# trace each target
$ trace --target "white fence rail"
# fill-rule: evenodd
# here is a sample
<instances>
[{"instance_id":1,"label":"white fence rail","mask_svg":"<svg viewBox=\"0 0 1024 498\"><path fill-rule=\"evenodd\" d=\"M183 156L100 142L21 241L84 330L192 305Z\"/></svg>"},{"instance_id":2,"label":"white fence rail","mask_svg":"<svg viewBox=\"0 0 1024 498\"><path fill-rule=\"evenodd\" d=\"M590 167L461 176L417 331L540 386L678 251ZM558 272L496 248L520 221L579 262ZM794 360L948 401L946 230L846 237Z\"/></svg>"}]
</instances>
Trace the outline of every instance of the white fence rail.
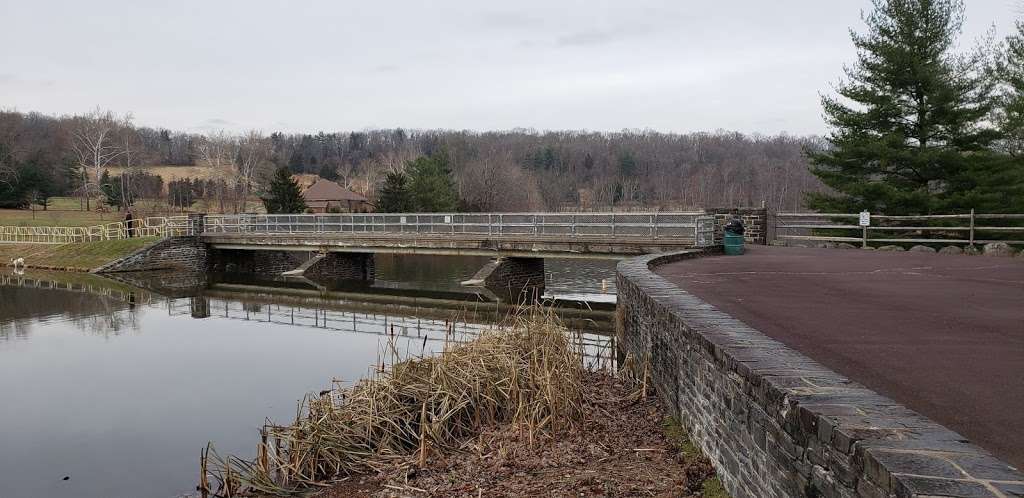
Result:
<instances>
[{"instance_id":1,"label":"white fence rail","mask_svg":"<svg viewBox=\"0 0 1024 498\"><path fill-rule=\"evenodd\" d=\"M438 213L380 214L210 215L204 219L204 233L269 235L280 234L347 234L362 235L385 234L430 234L460 236L464 235L497 237L576 238L678 240L699 246L713 245L714 217L699 213Z\"/></svg>"},{"instance_id":2,"label":"white fence rail","mask_svg":"<svg viewBox=\"0 0 1024 498\"><path fill-rule=\"evenodd\" d=\"M899 244L982 244L992 242L1003 242L1013 244L1024 244L1024 214L980 214L973 211L965 214L898 216L867 214L867 226L860 225L861 213L774 213L775 240L794 241L845 242L866 246L872 243ZM996 234L1011 234L1004 238L993 238Z\"/></svg>"},{"instance_id":3,"label":"white fence rail","mask_svg":"<svg viewBox=\"0 0 1024 498\"><path fill-rule=\"evenodd\" d=\"M0 243L61 244L123 239L131 237L140 237L186 235L192 232L186 215L173 217L152 217L136 219L130 223L122 222L114 222L101 225L78 227L45 226L41 227L0 226Z\"/></svg>"}]
</instances>

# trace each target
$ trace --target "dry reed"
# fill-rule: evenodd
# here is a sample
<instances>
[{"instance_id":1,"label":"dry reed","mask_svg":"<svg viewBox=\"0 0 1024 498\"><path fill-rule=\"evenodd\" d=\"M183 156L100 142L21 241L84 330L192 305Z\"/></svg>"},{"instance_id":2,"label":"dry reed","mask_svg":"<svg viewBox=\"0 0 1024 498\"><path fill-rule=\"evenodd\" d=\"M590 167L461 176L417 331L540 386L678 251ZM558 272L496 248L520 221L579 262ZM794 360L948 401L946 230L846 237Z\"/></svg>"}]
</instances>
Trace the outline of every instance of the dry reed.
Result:
<instances>
[{"instance_id":1,"label":"dry reed","mask_svg":"<svg viewBox=\"0 0 1024 498\"><path fill-rule=\"evenodd\" d=\"M399 360L350 387L341 387L304 399L291 426L267 425L262 432L255 461L221 456L208 447L201 458L200 492L226 497L256 494L289 495L327 486L351 474L383 470L400 459L424 467L435 452L453 448L489 424L508 423L521 427L531 442L538 431L563 429L580 421L583 411L583 380L582 344L549 313L532 308L468 343L447 343L440 355ZM398 356L393 342L388 345L389 355Z\"/></svg>"}]
</instances>

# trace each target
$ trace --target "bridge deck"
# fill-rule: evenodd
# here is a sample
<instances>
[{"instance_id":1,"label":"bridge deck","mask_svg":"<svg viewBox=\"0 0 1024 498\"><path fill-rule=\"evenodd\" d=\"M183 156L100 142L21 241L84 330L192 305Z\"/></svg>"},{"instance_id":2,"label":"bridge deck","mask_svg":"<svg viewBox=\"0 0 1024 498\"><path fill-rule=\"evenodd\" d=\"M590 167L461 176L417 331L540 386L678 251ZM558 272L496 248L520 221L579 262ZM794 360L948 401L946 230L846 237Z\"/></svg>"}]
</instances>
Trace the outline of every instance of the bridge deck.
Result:
<instances>
[{"instance_id":1,"label":"bridge deck","mask_svg":"<svg viewBox=\"0 0 1024 498\"><path fill-rule=\"evenodd\" d=\"M548 235L494 235L351 232L339 233L298 233L268 234L208 233L202 235L203 241L218 249L312 251L413 254L530 257L542 257L612 259L644 254L664 252L694 246L694 239L683 237L659 238L637 237L583 236L571 237Z\"/></svg>"}]
</instances>

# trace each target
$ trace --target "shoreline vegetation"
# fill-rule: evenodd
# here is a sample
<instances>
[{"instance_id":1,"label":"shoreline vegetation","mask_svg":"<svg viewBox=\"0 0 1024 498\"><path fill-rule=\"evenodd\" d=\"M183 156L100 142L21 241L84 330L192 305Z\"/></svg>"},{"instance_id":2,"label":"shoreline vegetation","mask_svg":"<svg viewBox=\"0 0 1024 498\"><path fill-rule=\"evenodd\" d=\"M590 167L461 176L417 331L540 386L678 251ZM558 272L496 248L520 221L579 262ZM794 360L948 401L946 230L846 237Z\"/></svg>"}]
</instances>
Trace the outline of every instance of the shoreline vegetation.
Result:
<instances>
[{"instance_id":1,"label":"shoreline vegetation","mask_svg":"<svg viewBox=\"0 0 1024 498\"><path fill-rule=\"evenodd\" d=\"M23 258L28 269L52 270L76 272L89 272L103 265L131 254L157 241L159 237L136 237L126 239L60 244L0 243L0 264L10 269L9 263L10 259Z\"/></svg>"},{"instance_id":2,"label":"shoreline vegetation","mask_svg":"<svg viewBox=\"0 0 1024 498\"><path fill-rule=\"evenodd\" d=\"M725 496L709 462L687 438L685 429L667 416L648 386L648 369L629 356L619 372L587 370L582 360L583 348L553 315L539 308L529 308L508 319L505 324L464 343L451 336L437 355L400 354L392 337L369 377L347 387L334 380L334 388L304 398L293 422L287 425L268 424L260 431L255 460L219 455L210 444L202 451L198 496L312 496L323 498L350 496L517 496L539 494L554 496Z\"/></svg>"}]
</instances>

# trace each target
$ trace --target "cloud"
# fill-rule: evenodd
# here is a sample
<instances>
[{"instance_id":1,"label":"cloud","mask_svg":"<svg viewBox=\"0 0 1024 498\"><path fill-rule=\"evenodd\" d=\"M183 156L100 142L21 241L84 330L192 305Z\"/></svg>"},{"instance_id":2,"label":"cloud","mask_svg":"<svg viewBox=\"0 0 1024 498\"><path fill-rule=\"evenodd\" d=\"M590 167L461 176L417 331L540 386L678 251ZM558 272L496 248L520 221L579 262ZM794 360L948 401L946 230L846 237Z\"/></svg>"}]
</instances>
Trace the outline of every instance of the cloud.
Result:
<instances>
[{"instance_id":1,"label":"cloud","mask_svg":"<svg viewBox=\"0 0 1024 498\"><path fill-rule=\"evenodd\" d=\"M13 73L0 73L0 85L15 87L29 88L50 87L54 86L57 83L51 79L35 79L25 78Z\"/></svg>"},{"instance_id":2,"label":"cloud","mask_svg":"<svg viewBox=\"0 0 1024 498\"><path fill-rule=\"evenodd\" d=\"M479 16L481 24L485 27L493 29L520 29L538 27L543 25L543 20L521 12L504 12L492 11L486 12Z\"/></svg>"},{"instance_id":3,"label":"cloud","mask_svg":"<svg viewBox=\"0 0 1024 498\"><path fill-rule=\"evenodd\" d=\"M206 132L217 132L223 130L236 130L240 128L239 124L235 122L221 118L207 118L199 124L188 128L193 131Z\"/></svg>"},{"instance_id":4,"label":"cloud","mask_svg":"<svg viewBox=\"0 0 1024 498\"><path fill-rule=\"evenodd\" d=\"M579 31L560 36L555 41L555 45L559 47L581 47L603 45L617 42L634 37L651 33L655 29L648 25L626 25L605 29L594 29Z\"/></svg>"},{"instance_id":5,"label":"cloud","mask_svg":"<svg viewBox=\"0 0 1024 498\"><path fill-rule=\"evenodd\" d=\"M399 71L400 67L396 65L388 64L383 64L375 67L373 72L382 73L391 73Z\"/></svg>"}]
</instances>

